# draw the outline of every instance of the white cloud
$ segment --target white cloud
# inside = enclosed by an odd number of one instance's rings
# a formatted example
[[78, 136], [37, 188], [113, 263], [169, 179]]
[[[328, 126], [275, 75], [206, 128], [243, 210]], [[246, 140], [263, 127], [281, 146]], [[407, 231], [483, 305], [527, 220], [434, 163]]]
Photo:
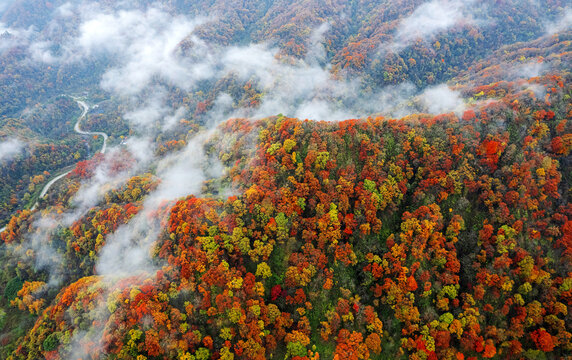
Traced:
[[218, 95], [214, 102], [213, 107], [208, 113], [208, 117], [206, 122], [207, 128], [214, 128], [219, 124], [230, 118], [234, 110], [233, 107], [233, 100], [231, 96], [227, 93], [223, 93]]
[[157, 121], [168, 113], [170, 109], [164, 104], [164, 99], [166, 95], [164, 90], [158, 87], [154, 89], [152, 95], [146, 99], [144, 103], [138, 105], [132, 110], [128, 112], [123, 117], [128, 120], [134, 129], [141, 130], [149, 130], [155, 123]]
[[426, 39], [455, 25], [462, 16], [460, 8], [460, 3], [448, 1], [435, 0], [421, 5], [408, 17], [401, 22], [397, 30], [394, 41], [396, 46], [405, 46], [410, 43], [419, 38]]
[[97, 14], [80, 26], [79, 45], [85, 54], [104, 53], [115, 56], [119, 65], [106, 73], [102, 80], [102, 88], [124, 95], [134, 95], [140, 92], [157, 77], [181, 88], [187, 89], [199, 79], [211, 76], [209, 69], [203, 67], [198, 71], [189, 71], [192, 65], [177, 54], [178, 46], [193, 30], [202, 21], [192, 21], [182, 17], [173, 17], [159, 9], [151, 8], [144, 12], [138, 10], [122, 11], [112, 14]]
[[420, 99], [430, 113], [434, 114], [438, 114], [452, 112], [461, 113], [465, 105], [460, 93], [450, 89], [446, 84], [442, 84], [427, 89], [420, 95]]
[[30, 53], [33, 60], [39, 62], [41, 62], [49, 64], [53, 64], [59, 61], [59, 58], [53, 54], [50, 48], [52, 45], [52, 43], [48, 41], [39, 41], [31, 44], [28, 49]]
[[548, 70], [548, 65], [542, 62], [529, 62], [517, 65], [512, 67], [507, 75], [513, 78], [528, 78], [535, 77], [539, 76]]
[[142, 162], [123, 163], [126, 167], [121, 171], [117, 169], [117, 160], [123, 156], [118, 148], [106, 153], [102, 163], [96, 168], [93, 176], [82, 183], [74, 196], [70, 199], [68, 208], [62, 209], [59, 205], [36, 214], [31, 228], [28, 232], [25, 239], [21, 244], [18, 252], [23, 258], [27, 257], [27, 250], [33, 250], [36, 269], [47, 270], [49, 277], [48, 285], [59, 286], [64, 275], [67, 270], [63, 267], [64, 263], [61, 258], [61, 253], [54, 248], [50, 240], [59, 229], [68, 227], [86, 215], [88, 211], [101, 202], [106, 192], [119, 188], [130, 178], [139, 172], [148, 163]]
[[310, 37], [310, 45], [309, 43], [306, 59], [310, 64], [318, 64], [326, 61], [326, 50], [323, 44], [324, 37], [327, 32], [331, 29], [331, 25], [329, 23], [325, 22], [313, 31]]
[[475, 0], [433, 0], [424, 3], [415, 9], [412, 14], [400, 21], [394, 35], [392, 42], [388, 44], [384, 44], [381, 50], [386, 51], [399, 52], [419, 39], [423, 41], [429, 41], [435, 38], [438, 34], [449, 30], [455, 26], [461, 24], [470, 23], [475, 24], [478, 22], [473, 19], [471, 5]]
[[[244, 47], [231, 47], [223, 53], [221, 64], [225, 72], [237, 73], [242, 81], [254, 79], [264, 94], [260, 106], [253, 111], [246, 111], [241, 115], [257, 117], [265, 117], [279, 113], [302, 118], [332, 120], [340, 120], [346, 117], [351, 117], [352, 111], [342, 110], [341, 100], [357, 99], [359, 92], [359, 80], [347, 81], [334, 79], [328, 69], [319, 65], [315, 56], [319, 56], [319, 51], [311, 53], [311, 57], [304, 59], [289, 59], [288, 63], [275, 59], [276, 50], [261, 44], [256, 44]], [[323, 26], [323, 32], [328, 28]]]
[[558, 19], [554, 22], [545, 25], [545, 28], [548, 34], [552, 35], [553, 34], [564, 31], [572, 29], [572, 8], [566, 7], [564, 10], [564, 14]]
[[264, 88], [268, 88], [274, 85], [276, 72], [282, 70], [281, 66], [277, 66], [275, 55], [278, 51], [275, 49], [268, 50], [267, 47], [261, 44], [255, 44], [245, 47], [232, 47], [225, 51], [221, 62], [225, 68], [238, 74], [242, 80], [246, 80], [254, 75], [258, 78], [261, 84]]
[[1, 142], [0, 143], [0, 161], [10, 160], [11, 159], [22, 151], [24, 147], [24, 143], [17, 139], [11, 139]]
[[27, 46], [29, 43], [31, 38], [35, 35], [35, 31], [33, 27], [27, 29], [15, 28], [7, 27], [4, 23], [0, 22], [0, 55], [5, 51], [12, 48], [19, 46]]
[[73, 16], [74, 14], [74, 9], [75, 9], [73, 4], [69, 2], [67, 2], [60, 6], [56, 9], [55, 14], [56, 15], [63, 18], [69, 18]]
[[[173, 128], [173, 116], [179, 117], [185, 112], [180, 108], [177, 113], [166, 105], [167, 92], [161, 84], [177, 87], [185, 91], [192, 91], [200, 80], [216, 80], [233, 73], [242, 81], [254, 80], [254, 85], [263, 92], [259, 106], [254, 108], [233, 109], [233, 104], [228, 101], [215, 103], [208, 115], [217, 119], [230, 116], [263, 117], [282, 113], [286, 115], [310, 119], [339, 120], [365, 116], [374, 112], [383, 112], [386, 104], [375, 100], [383, 96], [379, 93], [364, 95], [360, 86], [360, 79], [346, 80], [334, 79], [325, 61], [324, 36], [332, 26], [325, 22], [314, 30], [307, 45], [309, 50], [305, 59], [276, 59], [277, 50], [264, 44], [255, 44], [223, 48], [211, 46], [193, 35], [194, 28], [206, 20], [194, 20], [179, 16], [173, 16], [163, 10], [152, 7], [146, 10], [103, 10], [97, 5], [85, 5], [83, 12], [84, 20], [79, 26], [78, 35], [69, 39], [63, 49], [60, 61], [77, 61], [95, 56], [106, 56], [110, 61], [111, 67], [102, 75], [101, 88], [126, 99], [130, 99], [131, 109], [125, 115], [137, 132], [166, 131]], [[55, 56], [48, 51], [52, 45], [48, 42], [39, 42], [30, 48], [36, 59], [53, 63]], [[72, 11], [67, 3], [59, 13]]]
[[179, 122], [182, 118], [183, 120], [186, 114], [187, 114], [187, 110], [183, 107], [178, 107], [172, 115], [168, 115], [164, 117], [163, 128], [164, 131], [173, 129]]
[[[29, 48], [34, 61], [49, 63], [76, 63], [97, 57], [112, 59], [113, 67], [106, 71], [101, 80], [101, 88], [124, 96], [135, 96], [157, 80], [164, 81], [184, 89], [189, 89], [199, 80], [208, 78], [213, 75], [203, 54], [199, 54], [200, 62], [196, 65], [180, 54], [180, 43], [188, 38], [197, 25], [204, 23], [205, 19], [189, 19], [183, 16], [174, 16], [159, 8], [152, 6], [144, 10], [133, 9], [121, 10], [104, 9], [100, 5], [92, 3], [79, 5], [65, 3], [55, 11], [56, 16], [51, 27], [62, 29], [63, 24], [69, 21], [68, 17], [76, 12], [80, 14], [82, 21], [77, 29], [77, 36], [71, 35], [60, 44], [60, 54], [54, 54], [50, 49], [55, 43], [48, 39], [35, 42]], [[204, 51], [202, 42], [198, 39], [192, 38], [195, 47], [193, 51]]]
[[156, 173], [160, 183], [156, 190], [146, 197], [141, 211], [131, 219], [129, 223], [120, 227], [117, 231], [106, 238], [106, 244], [100, 253], [97, 268], [98, 274], [113, 278], [129, 276], [140, 273], [151, 273], [155, 268], [150, 255], [151, 247], [156, 240], [161, 230], [160, 224], [162, 219], [160, 208], [181, 197], [193, 194], [200, 194], [203, 182], [207, 177], [204, 170], [216, 165], [209, 165], [203, 150], [203, 143], [210, 136], [211, 132], [207, 131], [193, 138], [184, 149], [176, 153], [169, 155], [158, 162]]

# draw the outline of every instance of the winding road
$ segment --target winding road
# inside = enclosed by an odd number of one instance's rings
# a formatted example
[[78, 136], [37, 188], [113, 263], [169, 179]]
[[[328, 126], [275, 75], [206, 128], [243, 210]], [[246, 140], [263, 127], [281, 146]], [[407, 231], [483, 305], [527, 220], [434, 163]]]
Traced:
[[[81, 121], [85, 118], [88, 111], [89, 107], [85, 102], [77, 98], [72, 97], [78, 104], [82, 108], [82, 112], [74, 126], [74, 131], [79, 134], [84, 135], [97, 135], [103, 137], [103, 145], [99, 153], [104, 154], [107, 147], [108, 135], [103, 132], [90, 132], [81, 130], [80, 125]], [[35, 210], [39, 200], [45, 196], [49, 190], [56, 182], [70, 173], [74, 169], [72, 169], [55, 177], [46, 184], [40, 193], [38, 199], [31, 208], [31, 210]], [[0, 233], [6, 230], [6, 226], [0, 229]]]
[[81, 120], [85, 117], [89, 109], [89, 107], [85, 102], [78, 99], [72, 97], [80, 106], [82, 109], [82, 113], [78, 119], [74, 127], [74, 131], [80, 134], [85, 135], [98, 135], [103, 137], [104, 141], [103, 140], [103, 145], [100, 151], [101, 154], [104, 154], [106, 150], [108, 138], [107, 134], [103, 132], [90, 132], [84, 131], [80, 129], [80, 124]]

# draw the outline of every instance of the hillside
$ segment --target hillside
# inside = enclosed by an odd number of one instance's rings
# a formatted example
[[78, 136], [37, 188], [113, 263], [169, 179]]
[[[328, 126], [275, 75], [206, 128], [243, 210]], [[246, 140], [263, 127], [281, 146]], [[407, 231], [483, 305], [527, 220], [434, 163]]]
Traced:
[[[570, 8], [562, 1], [244, 1], [240, 4], [216, 0], [153, 2], [81, 2], [14, 0], [0, 8], [0, 117], [0, 225], [5, 225], [0, 234], [0, 359], [400, 359], [565, 359], [572, 356], [572, 191], [572, 96]], [[37, 196], [43, 184], [70, 169], [41, 199]], [[93, 132], [109, 134], [108, 151], [98, 154], [103, 140]]]

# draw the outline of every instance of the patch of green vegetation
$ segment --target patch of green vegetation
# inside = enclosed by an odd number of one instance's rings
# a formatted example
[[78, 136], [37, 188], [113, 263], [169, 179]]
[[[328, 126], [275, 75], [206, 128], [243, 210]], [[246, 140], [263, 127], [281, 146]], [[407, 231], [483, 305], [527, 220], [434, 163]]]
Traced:
[[4, 290], [4, 294], [3, 295], [6, 300], [10, 301], [15, 299], [19, 290], [22, 289], [23, 283], [22, 279], [15, 277], [8, 281]]

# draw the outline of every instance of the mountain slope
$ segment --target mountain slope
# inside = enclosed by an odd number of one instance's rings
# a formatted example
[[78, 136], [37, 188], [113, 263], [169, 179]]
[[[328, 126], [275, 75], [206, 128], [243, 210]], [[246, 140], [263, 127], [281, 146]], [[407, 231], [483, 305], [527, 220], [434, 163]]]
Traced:
[[[0, 359], [387, 359], [566, 358], [572, 356], [572, 254], [571, 159], [572, 143], [572, 95], [570, 10], [563, 1], [249, 1], [240, 4], [219, 0], [197, 1], [72, 3], [17, 0], [0, 12], [7, 31], [0, 43], [3, 118], [0, 149], [9, 149], [0, 165], [5, 181], [0, 189], [7, 225], [0, 234]], [[13, 212], [24, 193], [40, 185], [37, 164], [74, 165], [73, 172], [59, 180], [35, 209]], [[89, 156], [102, 139], [79, 139], [70, 133], [77, 114], [72, 99], [58, 94], [82, 95], [91, 106], [81, 127], [111, 135], [107, 153]], [[14, 136], [25, 145], [8, 142]]]

